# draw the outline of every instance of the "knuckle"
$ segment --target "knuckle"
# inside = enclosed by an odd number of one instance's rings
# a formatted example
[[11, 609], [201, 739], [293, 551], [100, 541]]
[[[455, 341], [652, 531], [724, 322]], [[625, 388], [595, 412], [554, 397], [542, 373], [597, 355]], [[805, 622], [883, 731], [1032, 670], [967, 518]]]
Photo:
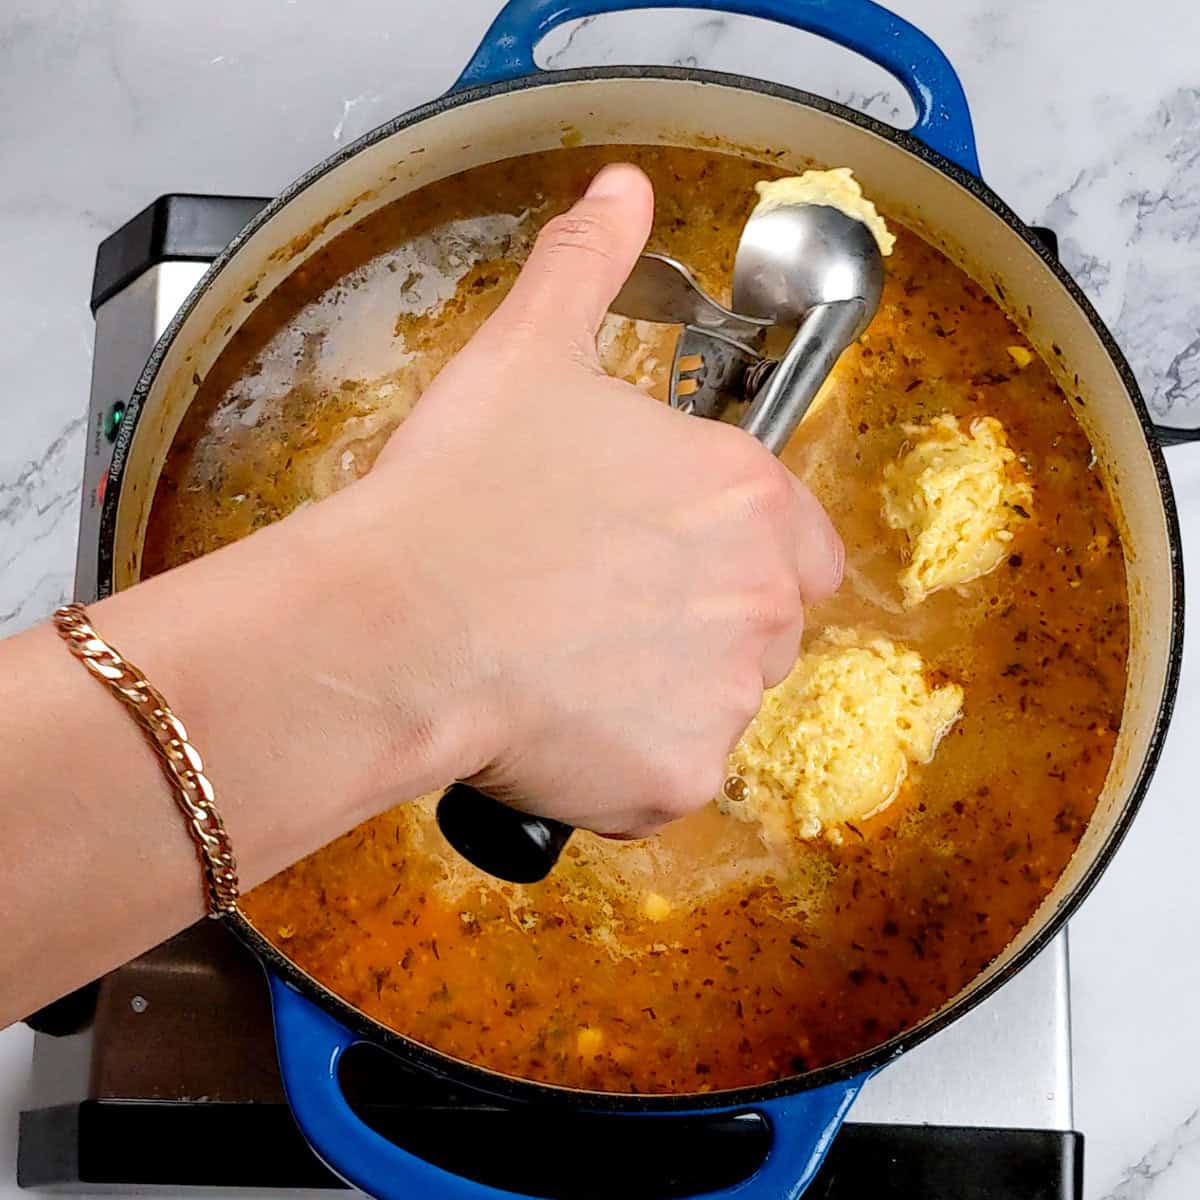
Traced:
[[611, 235], [605, 223], [592, 215], [580, 213], [568, 212], [552, 218], [542, 229], [536, 241], [544, 254], [554, 255], [564, 252], [587, 252], [606, 262], [612, 258], [610, 249]]
[[723, 421], [704, 422], [697, 431], [707, 438], [712, 453], [718, 457], [734, 475], [751, 473], [762, 464], [765, 449], [753, 438], [736, 426]]
[[767, 517], [774, 520], [789, 510], [792, 501], [793, 489], [789, 473], [771, 457], [764, 457], [756, 453], [749, 457], [744, 475], [739, 485], [739, 489], [743, 502], [744, 514], [749, 520], [760, 521]]
[[756, 483], [763, 499], [764, 505], [770, 512], [777, 512], [788, 507], [793, 499], [793, 487], [790, 474], [772, 458], [764, 464], [756, 479]]
[[779, 633], [792, 626], [802, 617], [803, 607], [799, 588], [791, 577], [781, 573], [764, 586], [753, 609], [758, 627], [770, 634]]
[[768, 546], [761, 549], [755, 561], [756, 573], [743, 581], [741, 608], [745, 629], [773, 636], [794, 625], [803, 616], [803, 598], [795, 570], [786, 560], [778, 547]]

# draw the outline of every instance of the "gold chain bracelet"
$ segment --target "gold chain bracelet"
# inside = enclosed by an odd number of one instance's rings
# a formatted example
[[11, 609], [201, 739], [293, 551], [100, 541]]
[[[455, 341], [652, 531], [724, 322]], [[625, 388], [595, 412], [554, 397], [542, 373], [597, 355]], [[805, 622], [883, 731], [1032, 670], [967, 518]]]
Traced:
[[84, 606], [70, 603], [56, 610], [52, 621], [74, 655], [128, 707], [159, 758], [162, 769], [174, 791], [197, 849], [206, 878], [209, 915], [216, 917], [236, 911], [239, 892], [237, 868], [228, 833], [216, 809], [212, 785], [204, 773], [202, 757], [189, 740], [184, 724], [176, 717], [161, 694], [145, 678], [141, 671], [100, 638], [89, 622]]

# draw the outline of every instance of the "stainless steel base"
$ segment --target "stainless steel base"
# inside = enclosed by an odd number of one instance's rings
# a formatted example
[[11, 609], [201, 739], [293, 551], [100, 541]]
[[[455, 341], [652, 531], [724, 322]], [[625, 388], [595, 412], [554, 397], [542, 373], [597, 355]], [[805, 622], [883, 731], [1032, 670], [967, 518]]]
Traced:
[[[265, 1004], [247, 998], [259, 982], [243, 973], [238, 987], [222, 973], [230, 969], [221, 955], [188, 937], [139, 961], [106, 980], [94, 1030], [64, 1040], [37, 1035], [34, 1053], [35, 1106], [99, 1096], [138, 1096], [167, 1099], [269, 1100], [280, 1097], [270, 1066], [273, 1061]], [[854, 1110], [853, 1120], [865, 1122], [1070, 1130], [1072, 1113], [1067, 941], [1064, 933], [1025, 971], [967, 1017], [887, 1068], [868, 1085]], [[76, 589], [78, 598], [93, 598], [96, 585], [95, 545], [99, 513], [98, 492], [112, 452], [104, 427], [111, 406], [127, 400], [153, 344], [204, 271], [203, 262], [167, 262], [151, 268], [97, 310], [95, 359]], [[220, 1062], [198, 1061], [204, 1028], [215, 1020], [244, 1035], [244, 1053], [234, 1052]], [[255, 1038], [266, 1042], [257, 1053], [248, 1049]], [[240, 1015], [237, 1005], [255, 1010]]]

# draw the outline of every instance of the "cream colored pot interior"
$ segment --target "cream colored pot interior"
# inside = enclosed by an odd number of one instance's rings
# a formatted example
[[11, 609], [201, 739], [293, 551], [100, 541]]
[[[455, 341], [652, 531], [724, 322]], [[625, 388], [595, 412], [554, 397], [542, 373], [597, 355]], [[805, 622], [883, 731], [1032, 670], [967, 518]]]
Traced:
[[1000, 968], [1036, 934], [1094, 861], [1125, 805], [1150, 745], [1167, 674], [1173, 598], [1168, 530], [1153, 465], [1136, 413], [1106, 349], [1065, 288], [1049, 275], [1035, 253], [973, 193], [882, 137], [829, 113], [728, 85], [674, 79], [624, 78], [559, 82], [486, 98], [451, 109], [378, 141], [319, 178], [255, 233], [197, 301], [168, 351], [139, 418], [126, 464], [117, 517], [113, 587], [124, 588], [137, 579], [149, 506], [165, 454], [196, 386], [254, 304], [307, 257], [365, 215], [418, 187], [485, 162], [559, 146], [566, 135], [585, 144], [632, 143], [715, 147], [752, 156], [781, 151], [783, 166], [849, 165], [879, 205], [942, 249], [1000, 301], [1055, 370], [1068, 394], [1083, 399], [1078, 409], [1121, 511], [1133, 610], [1132, 659], [1122, 732], [1098, 811], [1065, 875], [1027, 928], [983, 978]]

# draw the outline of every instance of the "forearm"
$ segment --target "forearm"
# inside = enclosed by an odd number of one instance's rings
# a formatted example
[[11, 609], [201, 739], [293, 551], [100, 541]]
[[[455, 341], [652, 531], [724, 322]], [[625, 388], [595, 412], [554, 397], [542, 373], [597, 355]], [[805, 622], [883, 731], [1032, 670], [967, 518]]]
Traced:
[[[806, 601], [827, 597], [840, 581], [841, 543], [813, 496], [763, 447], [728, 424], [690, 419], [603, 373], [593, 345], [605, 313], [647, 241], [654, 203], [648, 179], [617, 164], [601, 172], [577, 207], [545, 227], [516, 285], [469, 346], [438, 375], [367, 475], [327, 500], [193, 564], [92, 608], [96, 631], [140, 668], [171, 704], [201, 752], [248, 888], [388, 805], [464, 778], [529, 810], [604, 833], [646, 832], [709, 801], [725, 779], [729, 749], [758, 709], [764, 687], [780, 682], [795, 663]], [[46, 628], [0, 648], [0, 1025], [154, 944], [202, 914], [202, 874], [176, 803], [133, 719]]]
[[[243, 887], [250, 887], [386, 806], [446, 783], [455, 774], [446, 726], [421, 651], [402, 651], [406, 607], [415, 638], [421, 637], [420, 619], [399, 595], [389, 628], [372, 641], [343, 524], [312, 514], [295, 519], [173, 573], [89, 607], [97, 632], [138, 666], [167, 699], [202, 754], [236, 853]], [[203, 915], [202, 873], [185, 822], [151, 748], [124, 706], [73, 657], [51, 627], [44, 626], [0, 644], [0, 842], [4, 856], [0, 876], [0, 1027], [164, 939]], [[346, 661], [344, 630], [360, 630], [358, 643], [387, 663]]]

